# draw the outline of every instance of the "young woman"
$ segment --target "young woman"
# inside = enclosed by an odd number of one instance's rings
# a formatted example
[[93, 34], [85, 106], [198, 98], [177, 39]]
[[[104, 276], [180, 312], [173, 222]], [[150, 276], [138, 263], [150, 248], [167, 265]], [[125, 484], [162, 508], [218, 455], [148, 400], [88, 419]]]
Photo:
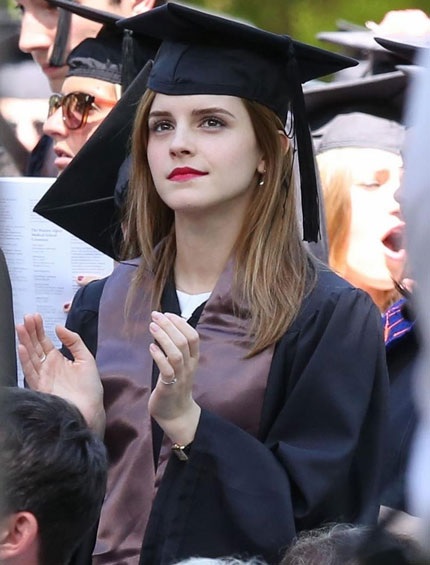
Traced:
[[371, 521], [376, 519], [382, 432], [387, 381], [379, 314], [369, 297], [311, 259], [301, 239], [292, 177], [293, 141], [283, 130], [289, 109], [293, 110], [300, 163], [305, 235], [316, 237], [316, 187], [310, 174], [313, 160], [303, 114], [300, 81], [337, 70], [348, 60], [258, 29], [170, 3], [139, 18], [124, 21], [125, 26], [163, 39], [136, 115], [132, 151], [133, 163], [125, 221], [125, 259], [108, 279], [87, 285], [76, 298], [67, 324], [83, 336], [97, 335], [91, 351], [97, 356], [97, 366], [77, 334], [63, 328], [57, 330], [74, 361], [64, 359], [45, 336], [40, 316], [29, 316], [19, 330], [21, 361], [30, 386], [65, 396], [80, 406], [90, 425], [104, 433], [110, 459], [109, 483], [92, 560], [97, 563], [142, 563], [170, 563], [189, 556], [258, 555], [275, 564], [297, 530], [312, 528], [326, 520]]
[[401, 244], [404, 223], [400, 216], [400, 207], [394, 196], [399, 187], [403, 162], [401, 157], [405, 128], [397, 122], [362, 112], [339, 114], [324, 127], [317, 149], [317, 160], [323, 191], [329, 241], [329, 264], [332, 269], [354, 285], [368, 292], [382, 313], [398, 298], [391, 272], [401, 269], [404, 261], [404, 251]]

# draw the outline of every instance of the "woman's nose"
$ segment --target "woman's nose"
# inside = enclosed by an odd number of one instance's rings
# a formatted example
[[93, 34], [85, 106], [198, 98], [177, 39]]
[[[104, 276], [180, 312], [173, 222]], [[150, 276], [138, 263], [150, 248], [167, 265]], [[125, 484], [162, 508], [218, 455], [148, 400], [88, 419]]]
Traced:
[[193, 153], [194, 149], [194, 144], [191, 132], [185, 127], [177, 127], [172, 134], [170, 146], [170, 153], [175, 156], [187, 155]]

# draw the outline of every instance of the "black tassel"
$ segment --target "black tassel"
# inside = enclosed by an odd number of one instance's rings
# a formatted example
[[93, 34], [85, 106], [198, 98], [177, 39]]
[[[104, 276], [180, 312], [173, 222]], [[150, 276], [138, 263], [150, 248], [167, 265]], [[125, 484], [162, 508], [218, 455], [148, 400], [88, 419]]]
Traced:
[[134, 71], [134, 44], [133, 33], [131, 30], [125, 29], [123, 33], [122, 48], [122, 68], [121, 79], [122, 91], [124, 92], [133, 80], [135, 74]]
[[290, 94], [292, 111], [294, 123], [294, 130], [297, 142], [297, 151], [299, 160], [300, 182], [303, 220], [303, 239], [309, 242], [317, 242], [320, 233], [319, 224], [319, 202], [313, 148], [309, 126], [307, 120], [303, 92], [299, 75], [297, 63], [295, 56], [293, 44], [290, 42], [288, 57], [287, 70], [291, 92]]
[[59, 12], [58, 24], [57, 25], [57, 30], [52, 53], [49, 64], [55, 67], [60, 67], [66, 64], [66, 45], [67, 45], [69, 36], [71, 19], [71, 12], [58, 8]]

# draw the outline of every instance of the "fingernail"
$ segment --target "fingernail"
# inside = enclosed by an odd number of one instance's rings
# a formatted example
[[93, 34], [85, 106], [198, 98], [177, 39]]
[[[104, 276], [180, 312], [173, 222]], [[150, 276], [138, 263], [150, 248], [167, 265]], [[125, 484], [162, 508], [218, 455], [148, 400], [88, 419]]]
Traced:
[[158, 331], [159, 328], [158, 327], [155, 323], [151, 322], [150, 325], [150, 327], [151, 331], [155, 332]]
[[77, 275], [77, 281], [80, 282], [84, 279], [84, 276], [83, 275], [79, 275], [78, 277]]
[[152, 319], [157, 320], [161, 319], [162, 315], [162, 314], [156, 311], [153, 311], [151, 315], [152, 317]]
[[65, 303], [63, 306], [63, 310], [66, 311], [70, 308], [70, 303]]

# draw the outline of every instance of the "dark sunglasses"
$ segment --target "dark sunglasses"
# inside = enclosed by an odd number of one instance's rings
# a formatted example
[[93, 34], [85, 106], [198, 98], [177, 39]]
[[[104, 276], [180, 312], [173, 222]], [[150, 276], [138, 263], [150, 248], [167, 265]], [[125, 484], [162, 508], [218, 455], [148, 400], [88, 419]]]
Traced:
[[[63, 120], [67, 128], [71, 130], [76, 130], [86, 125], [90, 109], [93, 107], [96, 97], [87, 93], [79, 92], [73, 92], [66, 95], [55, 93], [50, 96], [49, 101], [48, 118], [51, 117], [61, 106]], [[114, 106], [116, 102], [115, 101], [100, 99], [101, 102]]]

